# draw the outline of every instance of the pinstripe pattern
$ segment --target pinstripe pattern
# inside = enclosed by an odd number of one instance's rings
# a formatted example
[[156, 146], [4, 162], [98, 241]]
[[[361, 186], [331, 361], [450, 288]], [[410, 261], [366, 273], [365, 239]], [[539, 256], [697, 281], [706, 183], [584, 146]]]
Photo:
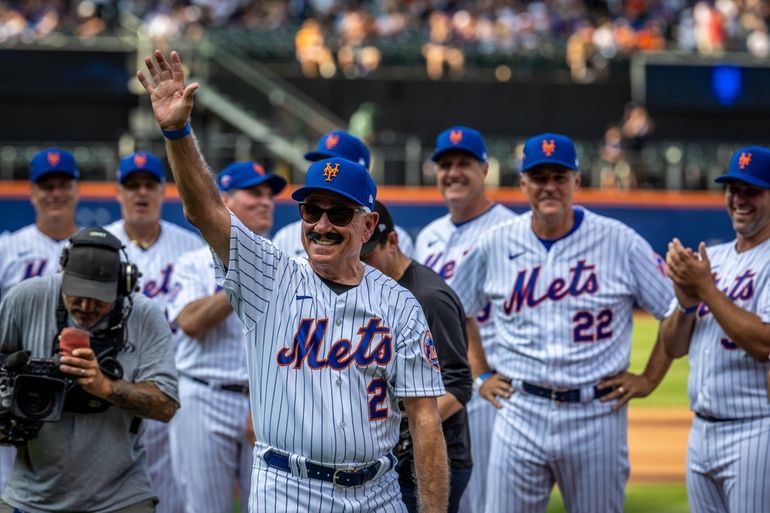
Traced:
[[[398, 440], [400, 415], [396, 397], [436, 396], [444, 393], [439, 371], [431, 366], [422, 349], [424, 337], [429, 333], [424, 315], [413, 295], [376, 269], [366, 266], [361, 284], [337, 295], [316, 275], [305, 261], [288, 258], [269, 241], [249, 231], [232, 215], [230, 253], [226, 275], [220, 261], [216, 266], [217, 280], [227, 292], [247, 334], [247, 359], [256, 437], [270, 447], [328, 465], [349, 465], [373, 462], [387, 454]], [[319, 494], [336, 496], [339, 491], [323, 493], [325, 484], [313, 481], [312, 487], [301, 482], [303, 492], [298, 495], [288, 483], [275, 483], [280, 476], [272, 471], [256, 472], [252, 482], [251, 511], [331, 511], [317, 505]], [[371, 482], [354, 491], [370, 496], [381, 483]], [[383, 511], [374, 502], [360, 504], [352, 510]], [[298, 506], [302, 502], [315, 505], [309, 509]], [[269, 501], [263, 506], [258, 505], [260, 500]], [[282, 500], [301, 501], [283, 504]]]
[[[305, 256], [305, 251], [301, 242], [301, 221], [295, 221], [285, 226], [278, 231], [272, 239], [274, 245], [286, 254], [292, 257]], [[399, 247], [404, 254], [411, 257], [414, 253], [415, 249], [413, 240], [409, 233], [397, 224], [394, 228], [398, 235]]]
[[[40, 231], [34, 223], [11, 233], [4, 233], [0, 247], [0, 300], [5, 297], [10, 288], [26, 279], [37, 276], [50, 276], [59, 271], [59, 258], [63, 249], [68, 243], [68, 238], [58, 241], [52, 239]], [[4, 488], [13, 466], [17, 448], [3, 445], [0, 449], [0, 491]]]
[[539, 513], [545, 511], [553, 485], [558, 482], [567, 510], [571, 513], [623, 513], [624, 489], [629, 473], [627, 442], [627, 417], [625, 408], [617, 412], [611, 412], [612, 404], [595, 401], [589, 403], [561, 404], [542, 398], [516, 392], [505, 404], [496, 417], [495, 434], [492, 441], [490, 466], [487, 487], [487, 512]]
[[[452, 286], [456, 275], [455, 270], [463, 258], [484, 234], [496, 225], [514, 219], [517, 215], [502, 205], [497, 204], [481, 215], [464, 223], [457, 225], [452, 222], [449, 213], [429, 223], [417, 236], [415, 250], [415, 259], [437, 272]], [[470, 513], [483, 512], [485, 504], [487, 466], [490, 456], [491, 437], [496, 409], [475, 392], [466, 407], [468, 415], [471, 438], [471, 448], [474, 465], [471, 478], [461, 500], [460, 511]], [[495, 368], [495, 351], [496, 337], [494, 324], [488, 312], [482, 311], [477, 317], [482, 343], [490, 367]]]
[[710, 422], [695, 418], [689, 436], [686, 474], [690, 511], [700, 513], [754, 513], [770, 511], [770, 489], [767, 485], [770, 478], [770, 417], [766, 416], [758, 419], [732, 422]]
[[296, 477], [292, 474], [268, 467], [261, 456], [259, 443], [255, 454], [252, 481], [252, 491], [249, 509], [250, 513], [302, 512], [315, 513], [407, 513], [406, 508], [401, 501], [401, 494], [396, 473], [392, 469], [364, 486], [348, 488], [338, 488], [327, 482]]
[[628, 474], [625, 409], [612, 414], [611, 405], [591, 400], [592, 387], [605, 377], [627, 369], [629, 362], [633, 306], [635, 301], [660, 319], [664, 316], [673, 297], [672, 286], [664, 274], [662, 260], [641, 237], [625, 225], [585, 210], [581, 224], [574, 232], [554, 243], [548, 251], [531, 230], [531, 212], [490, 230], [462, 262], [453, 285], [467, 311], [476, 311], [489, 301], [498, 332], [497, 369], [512, 380], [517, 387], [523, 380], [551, 388], [583, 388], [583, 403], [558, 405], [551, 401], [517, 392], [498, 414], [492, 442], [492, 457], [487, 490], [487, 513], [513, 511], [544, 512], [551, 486], [558, 481], [570, 512], [622, 512], [625, 482]]
[[[765, 378], [770, 367], [770, 363], [760, 363], [741, 349], [736, 349], [705, 305], [700, 305], [696, 314], [696, 321], [689, 348], [690, 372], [688, 384], [688, 392], [692, 410], [701, 414], [721, 418], [749, 418], [770, 416], [770, 404], [767, 397]], [[711, 247], [707, 249], [713, 272], [717, 274], [718, 286], [740, 307], [756, 314], [766, 323], [770, 323], [770, 239], [750, 250], [740, 253], [735, 250], [735, 241]]]
[[[193, 339], [179, 329], [176, 356], [177, 368], [180, 374], [180, 398], [184, 407], [180, 409], [169, 427], [169, 437], [172, 465], [187, 512], [229, 513], [231, 509], [233, 482], [239, 482], [243, 512], [247, 510], [252, 464], [252, 447], [246, 442], [245, 423], [249, 406], [247, 396], [206, 386], [185, 377], [190, 376], [215, 384], [246, 384], [248, 379], [245, 360], [243, 331], [236, 315], [232, 314], [201, 337]], [[218, 289], [215, 279], [214, 266], [210, 249], [206, 246], [183, 255], [176, 264], [168, 314], [170, 319], [176, 319], [183, 308], [193, 301], [213, 295]]]
[[[172, 223], [160, 220], [161, 228], [159, 237], [151, 247], [145, 250], [132, 243], [125, 230], [123, 220], [118, 220], [105, 227], [125, 245], [129, 260], [136, 264], [142, 274], [139, 285], [143, 294], [159, 306], [168, 320], [167, 305], [172, 284], [175, 263], [181, 254], [201, 247], [204, 243], [197, 235]], [[143, 439], [147, 450], [149, 471], [153, 486], [160, 500], [156, 513], [181, 513], [183, 509], [181, 498], [177, 490], [171, 465], [168, 436], [168, 424], [146, 418], [143, 422]]]
[[[687, 481], [692, 511], [717, 512], [749, 512], [770, 511], [770, 494], [767, 485], [770, 474], [770, 410], [766, 389], [766, 378], [770, 363], [761, 363], [731, 342], [706, 306], [700, 305], [695, 315], [696, 319], [689, 349], [690, 373], [688, 383], [688, 392], [692, 411], [710, 417], [745, 420], [728, 422], [711, 422], [695, 419], [691, 430], [688, 451]], [[735, 241], [707, 248], [709, 259], [719, 287], [732, 301], [745, 310], [756, 313], [765, 323], [770, 322], [770, 239], [751, 249], [740, 253], [735, 250]]]

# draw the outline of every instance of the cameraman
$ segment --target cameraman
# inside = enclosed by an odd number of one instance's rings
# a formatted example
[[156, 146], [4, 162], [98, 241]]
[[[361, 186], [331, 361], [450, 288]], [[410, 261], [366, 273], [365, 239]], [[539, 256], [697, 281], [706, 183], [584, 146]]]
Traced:
[[[148, 418], [169, 422], [178, 407], [177, 383], [168, 325], [161, 310], [140, 294], [133, 294], [137, 276], [136, 266], [120, 260], [121, 242], [102, 228], [86, 228], [75, 234], [61, 256], [63, 273], [44, 278], [30, 279], [16, 286], [0, 304], [0, 351], [7, 354], [22, 350], [30, 353], [30, 359], [48, 359], [58, 357], [59, 334], [70, 326], [91, 332], [90, 347], [73, 349], [70, 356], [61, 355], [58, 370], [76, 385], [68, 390], [63, 413], [58, 421], [43, 423], [36, 436], [18, 448], [17, 457], [0, 505], [0, 513], [15, 511], [30, 513], [58, 511], [139, 513], [154, 511], [156, 501], [148, 475], [145, 450], [139, 435], [139, 418]], [[101, 412], [87, 411], [100, 403]], [[16, 371], [7, 362], [4, 372]]]

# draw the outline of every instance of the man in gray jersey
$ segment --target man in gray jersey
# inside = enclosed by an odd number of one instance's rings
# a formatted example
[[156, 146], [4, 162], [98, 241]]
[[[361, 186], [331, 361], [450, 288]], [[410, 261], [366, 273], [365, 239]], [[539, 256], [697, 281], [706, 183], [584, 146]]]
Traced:
[[[472, 465], [469, 426], [465, 405], [470, 399], [472, 392], [471, 372], [467, 357], [468, 343], [465, 331], [466, 315], [456, 295], [438, 274], [402, 253], [400, 248], [392, 217], [385, 206], [377, 200], [376, 208], [379, 218], [374, 234], [362, 248], [361, 257], [364, 262], [377, 268], [413, 293], [423, 308], [436, 344], [442, 376], [447, 393], [437, 400], [450, 464], [450, 491], [448, 513], [457, 513], [463, 493], [471, 476]], [[410, 433], [403, 426], [398, 448], [398, 463], [399, 481], [403, 498], [410, 513], [418, 513]]]
[[[253, 431], [248, 398], [248, 375], [244, 358], [245, 339], [240, 321], [230, 305], [225, 292], [216, 282], [213, 260], [208, 246], [183, 254], [178, 261], [168, 311], [183, 333], [179, 339], [176, 358], [180, 379], [180, 395], [184, 406], [170, 426], [170, 440], [172, 464], [187, 513], [226, 513], [232, 511], [233, 483], [239, 484], [242, 511], [247, 512], [252, 465]], [[226, 206], [253, 232], [264, 235], [270, 232], [273, 223], [274, 197], [286, 186], [286, 180], [266, 171], [262, 165], [252, 161], [232, 163], [220, 172], [217, 182]]]
[[[121, 243], [102, 228], [86, 228], [74, 235], [62, 258], [63, 273], [25, 281], [14, 288], [0, 304], [0, 351], [7, 354], [26, 350], [32, 358], [60, 358], [59, 370], [74, 381], [75, 387], [68, 391], [63, 413], [58, 421], [44, 422], [36, 437], [21, 445], [0, 506], [0, 512], [96, 511], [134, 513], [152, 512], [156, 501], [148, 476], [145, 451], [137, 432], [138, 419], [147, 418], [168, 422], [178, 408], [177, 383], [168, 325], [159, 309], [143, 296], [134, 294], [136, 267], [120, 260]], [[88, 347], [70, 348], [66, 337], [75, 328], [87, 331]]]
[[444, 394], [435, 347], [425, 316], [413, 295], [380, 272], [359, 262], [361, 247], [374, 230], [378, 217], [373, 211], [377, 188], [364, 166], [341, 158], [319, 160], [308, 167], [304, 186], [293, 193], [302, 217], [302, 239], [308, 261], [290, 258], [265, 239], [249, 230], [225, 207], [188, 124], [198, 84], [185, 84], [181, 60], [175, 51], [168, 62], [159, 50], [145, 60], [150, 77], [139, 71], [137, 77], [151, 98], [154, 115], [166, 139], [166, 150], [189, 221], [198, 227], [214, 253], [217, 278], [244, 327], [251, 402], [257, 438], [249, 509], [252, 513], [300, 511], [404, 512], [390, 451], [398, 440], [400, 419], [397, 400], [403, 401], [413, 438], [417, 479], [423, 513], [446, 512], [448, 480], [446, 448], [441, 429], [436, 397]]
[[685, 247], [675, 238], [669, 245], [666, 258], [669, 274], [674, 281], [676, 296], [662, 325], [661, 333], [667, 352], [673, 357], [689, 356], [690, 370], [688, 389], [690, 405], [695, 414], [689, 438], [686, 477], [691, 511], [742, 513], [770, 511], [770, 495], [767, 491], [767, 477], [770, 473], [770, 407], [766, 387], [770, 350], [770, 148], [751, 146], [736, 151], [732, 157], [727, 173], [717, 178], [717, 182], [725, 184], [725, 204], [736, 235], [735, 240], [707, 248], [702, 241], [696, 251]]

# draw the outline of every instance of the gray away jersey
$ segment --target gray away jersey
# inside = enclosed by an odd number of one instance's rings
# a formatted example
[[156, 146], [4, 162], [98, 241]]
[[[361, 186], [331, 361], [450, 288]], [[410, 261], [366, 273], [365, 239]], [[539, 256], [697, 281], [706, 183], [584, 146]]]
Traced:
[[257, 439], [277, 449], [327, 464], [371, 463], [386, 454], [398, 441], [400, 416], [397, 397], [439, 396], [444, 394], [435, 346], [422, 310], [413, 295], [377, 270], [365, 265], [361, 284], [337, 295], [317, 276], [306, 262], [287, 257], [269, 241], [247, 230], [238, 219], [231, 215], [230, 255], [226, 270], [217, 258], [217, 280], [227, 292], [246, 332], [247, 361]]

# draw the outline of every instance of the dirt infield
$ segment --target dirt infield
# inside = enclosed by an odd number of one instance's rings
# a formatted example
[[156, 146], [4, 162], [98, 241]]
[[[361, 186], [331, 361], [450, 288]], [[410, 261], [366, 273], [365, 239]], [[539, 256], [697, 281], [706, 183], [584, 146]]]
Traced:
[[665, 408], [630, 407], [629, 412], [629, 446], [631, 466], [630, 483], [685, 483], [685, 463], [688, 435], [693, 413], [686, 409], [673, 407]]

